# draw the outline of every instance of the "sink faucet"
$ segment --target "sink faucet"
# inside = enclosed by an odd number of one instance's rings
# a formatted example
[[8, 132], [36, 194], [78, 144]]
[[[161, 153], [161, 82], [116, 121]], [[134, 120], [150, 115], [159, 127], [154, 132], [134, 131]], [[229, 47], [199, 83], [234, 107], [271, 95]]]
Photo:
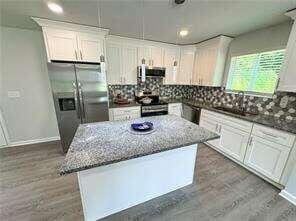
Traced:
[[238, 107], [240, 111], [244, 112], [245, 110], [245, 93], [243, 91], [239, 91], [238, 94], [238, 100], [237, 104], [238, 102]]

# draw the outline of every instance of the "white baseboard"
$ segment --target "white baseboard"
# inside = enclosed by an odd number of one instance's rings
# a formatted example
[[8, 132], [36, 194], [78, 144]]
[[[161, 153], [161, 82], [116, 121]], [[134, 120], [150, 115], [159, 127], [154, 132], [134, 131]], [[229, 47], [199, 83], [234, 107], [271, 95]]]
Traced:
[[5, 147], [19, 146], [33, 144], [47, 142], [60, 140], [60, 137], [58, 136], [54, 136], [56, 137], [51, 137], [36, 139], [30, 140], [20, 141], [14, 142], [10, 142], [8, 146]]
[[282, 190], [279, 194], [279, 195], [287, 200], [296, 206], [296, 196], [294, 196], [286, 191], [287, 190]]

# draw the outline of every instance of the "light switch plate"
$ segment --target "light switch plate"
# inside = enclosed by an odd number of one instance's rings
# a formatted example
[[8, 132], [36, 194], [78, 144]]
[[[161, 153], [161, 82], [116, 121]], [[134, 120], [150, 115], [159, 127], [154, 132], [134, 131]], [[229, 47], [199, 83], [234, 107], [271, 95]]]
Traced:
[[7, 94], [9, 98], [19, 98], [20, 96], [20, 91], [8, 91]]

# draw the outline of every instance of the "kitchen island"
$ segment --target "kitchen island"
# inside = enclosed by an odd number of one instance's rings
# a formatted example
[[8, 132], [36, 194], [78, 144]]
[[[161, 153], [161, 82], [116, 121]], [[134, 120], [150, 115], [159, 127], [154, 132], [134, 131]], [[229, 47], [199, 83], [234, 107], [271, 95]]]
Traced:
[[[84, 215], [86, 221], [95, 220], [99, 219], [146, 201], [183, 187], [192, 183], [193, 179], [197, 148], [197, 144], [213, 139], [218, 138], [218, 135], [200, 127], [186, 120], [174, 115], [164, 115], [166, 116], [149, 117], [128, 121], [106, 122], [83, 124], [79, 126], [65, 159], [60, 168], [60, 174], [67, 174], [77, 171]], [[149, 134], [137, 134], [130, 129], [130, 124], [134, 122], [142, 122], [144, 121], [151, 121], [154, 125], [155, 131]]]

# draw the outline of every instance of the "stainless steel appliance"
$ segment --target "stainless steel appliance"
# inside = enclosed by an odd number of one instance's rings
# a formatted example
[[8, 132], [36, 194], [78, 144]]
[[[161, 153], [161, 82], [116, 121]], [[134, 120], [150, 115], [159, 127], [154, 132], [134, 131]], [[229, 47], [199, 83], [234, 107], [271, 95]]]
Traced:
[[[135, 100], [139, 103], [141, 104], [141, 117], [150, 116], [164, 115], [168, 114], [168, 103], [165, 102], [160, 100], [158, 94], [153, 93], [150, 91], [146, 89], [147, 90], [140, 91], [136, 93], [135, 94]], [[146, 99], [144, 98], [148, 98], [152, 101], [150, 103], [142, 102]]]
[[108, 101], [106, 76], [100, 72], [100, 67], [98, 63], [91, 64], [55, 62], [56, 63], [48, 63], [48, 69], [55, 108], [62, 145], [64, 152], [67, 152], [76, 130], [79, 124], [102, 121], [108, 120]]
[[[165, 68], [157, 67], [146, 67], [145, 70], [145, 76], [148, 77], [165, 77]], [[142, 70], [140, 65], [137, 69], [138, 71], [138, 77], [140, 78], [142, 74]]]
[[191, 105], [183, 104], [182, 105], [182, 117], [194, 123], [199, 124], [200, 116], [201, 112], [201, 108], [192, 106]]

